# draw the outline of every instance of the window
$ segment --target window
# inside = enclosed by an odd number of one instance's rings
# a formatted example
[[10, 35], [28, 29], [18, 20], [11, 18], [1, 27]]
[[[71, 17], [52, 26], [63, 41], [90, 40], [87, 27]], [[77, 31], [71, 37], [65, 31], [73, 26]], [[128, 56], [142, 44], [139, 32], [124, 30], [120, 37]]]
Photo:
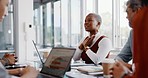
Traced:
[[[47, 8], [46, 6], [47, 10], [46, 8], [47, 11], [44, 13], [48, 15], [46, 16], [48, 17], [44, 17], [47, 19], [47, 32], [45, 32], [46, 34], [46, 38], [45, 39], [46, 43], [44, 44], [51, 46], [52, 46], [53, 40], [53, 30], [54, 32], [52, 24], [53, 23], [52, 18], [52, 14], [51, 10], [52, 12], [52, 7], [51, 2], [50, 2], [46, 4]], [[46, 12], [47, 12], [47, 13], [46, 13]]]
[[121, 48], [123, 45], [124, 47], [124, 45], [128, 38], [130, 32], [129, 32], [131, 28], [129, 27], [128, 20], [126, 18], [127, 14], [126, 13], [126, 9], [125, 11], [126, 7], [125, 8], [127, 0], [120, 0], [120, 34], [121, 42], [119, 43]]
[[99, 30], [101, 33], [102, 34], [103, 34], [108, 37], [113, 41], [112, 39], [113, 35], [113, 29], [112, 28], [113, 26], [112, 21], [113, 23], [112, 16], [113, 16], [112, 13], [112, 8], [113, 4], [112, 6], [112, 0], [98, 0], [98, 13], [101, 17], [102, 19], [102, 23]]
[[61, 13], [62, 11], [61, 16], [61, 20], [62, 24], [61, 22], [62, 25], [61, 34], [62, 32], [61, 36], [62, 40], [61, 38], [62, 41], [61, 42], [62, 46], [68, 46], [70, 42], [69, 37], [70, 39], [69, 35], [70, 37], [69, 32], [70, 32], [69, 29], [70, 25], [69, 27], [70, 23], [70, 22], [69, 18], [70, 20], [69, 12], [69, 7], [68, 9], [69, 4], [69, 0], [61, 0]]
[[54, 25], [53, 23], [54, 29], [54, 46], [60, 46], [61, 44], [61, 6], [60, 8], [61, 4], [60, 6], [60, 1], [56, 1], [55, 3], [54, 1], [54, 15], [53, 13], [54, 17]]
[[43, 10], [43, 7], [41, 5], [40, 7], [34, 10], [34, 24], [36, 28], [36, 41], [38, 45], [43, 45], [43, 12], [42, 14]]
[[95, 13], [95, 8], [94, 10], [95, 6], [94, 7], [95, 3], [94, 1], [96, 0], [86, 0], [85, 4], [86, 2], [85, 7], [86, 5], [86, 14], [91, 13]]
[[71, 18], [71, 26], [70, 24], [71, 28], [70, 31], [71, 29], [71, 33], [70, 37], [71, 35], [71, 41], [70, 39], [71, 43], [70, 41], [71, 46], [77, 46], [77, 44], [80, 40], [81, 36], [80, 38], [81, 34], [80, 36], [81, 32], [80, 34], [80, 27], [81, 29], [80, 22], [81, 22], [80, 19], [81, 21], [80, 16], [80, 0], [71, 0], [71, 13], [70, 11], [71, 15], [70, 14]]
[[84, 24], [85, 16], [89, 13], [98, 13], [102, 18], [102, 22], [101, 26], [99, 30], [100, 32], [108, 37], [112, 40], [114, 49], [115, 48], [122, 47], [125, 43], [128, 37], [130, 28], [128, 26], [128, 22], [126, 19], [126, 13], [124, 10], [124, 3], [128, 0], [59, 0], [55, 1], [49, 2], [43, 5], [37, 10], [35, 10], [35, 18], [37, 18], [39, 22], [37, 29], [37, 40], [39, 43], [40, 44], [47, 46], [52, 46], [50, 47], [56, 46], [75, 47], [76, 47], [81, 38], [87, 34], [85, 30], [84, 29]]

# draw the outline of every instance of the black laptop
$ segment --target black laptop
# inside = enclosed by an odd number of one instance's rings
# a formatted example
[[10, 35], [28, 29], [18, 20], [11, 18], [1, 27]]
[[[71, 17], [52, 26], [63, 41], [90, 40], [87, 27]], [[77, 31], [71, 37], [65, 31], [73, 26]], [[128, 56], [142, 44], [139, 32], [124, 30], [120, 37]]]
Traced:
[[60, 78], [64, 77], [65, 73], [68, 69], [72, 58], [74, 54], [75, 50], [74, 48], [63, 48], [55, 47], [57, 48], [52, 48], [51, 52], [49, 53], [48, 57], [45, 62], [40, 72], [41, 73], [39, 73], [37, 78]]

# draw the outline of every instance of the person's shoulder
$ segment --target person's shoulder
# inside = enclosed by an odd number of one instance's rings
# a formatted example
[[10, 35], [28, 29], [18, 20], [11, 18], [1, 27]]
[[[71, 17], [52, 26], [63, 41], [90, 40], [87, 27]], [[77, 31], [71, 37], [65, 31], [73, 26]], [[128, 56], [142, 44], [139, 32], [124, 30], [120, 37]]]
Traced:
[[106, 40], [104, 41], [109, 40], [111, 39], [109, 37], [105, 35], [100, 33], [99, 31], [96, 35], [97, 38], [97, 40], [100, 39], [102, 39], [99, 41]]
[[102, 39], [101, 40], [98, 44], [98, 46], [103, 46], [104, 47], [111, 46], [112, 45], [112, 41], [107, 37], [105, 37]]
[[109, 37], [105, 35], [101, 35], [100, 38], [105, 39], [111, 40], [110, 39]]
[[102, 38], [103, 41], [111, 41], [110, 38], [106, 37]]
[[101, 41], [99, 41], [104, 43], [105, 41], [105, 43], [108, 42], [106, 43], [111, 42], [110, 38], [106, 36], [102, 35], [101, 37], [102, 37]]

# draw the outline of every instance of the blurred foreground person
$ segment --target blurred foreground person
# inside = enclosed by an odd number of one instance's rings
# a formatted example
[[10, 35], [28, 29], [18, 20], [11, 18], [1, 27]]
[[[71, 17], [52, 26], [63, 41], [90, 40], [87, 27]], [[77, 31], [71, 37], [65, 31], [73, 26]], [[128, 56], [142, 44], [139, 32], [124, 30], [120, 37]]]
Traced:
[[148, 55], [147, 57], [148, 53], [148, 48], [147, 50], [148, 44], [148, 34], [147, 36], [148, 30], [148, 0], [129, 0], [132, 1], [138, 1], [140, 2], [142, 7], [138, 11], [135, 15], [133, 19], [132, 24], [134, 32], [133, 37], [134, 35], [134, 48], [133, 46], [134, 53], [133, 53], [134, 55], [133, 60], [135, 64], [135, 72], [133, 73], [131, 73], [127, 70], [130, 70], [124, 66], [124, 65], [119, 62], [117, 62], [114, 66], [112, 71], [113, 71], [112, 73], [114, 78], [147, 78], [148, 76]]
[[[12, 71], [10, 72], [17, 72], [18, 74], [19, 75], [20, 75], [20, 78], [36, 78], [36, 77], [38, 73], [39, 72], [35, 70], [35, 68], [28, 66], [26, 68]], [[7, 10], [9, 2], [9, 0], [0, 0], [0, 23], [7, 14], [9, 12]], [[8, 73], [0, 61], [0, 78], [19, 78], [19, 77], [13, 76], [8, 74]], [[8, 59], [6, 60], [11, 62], [8, 63], [12, 64], [16, 61], [13, 60], [15, 60], [13, 55], [9, 54], [11, 55], [7, 54], [3, 56]], [[10, 57], [8, 60], [9, 55]], [[4, 62], [3, 60], [2, 62]], [[12, 60], [14, 61], [11, 61]]]

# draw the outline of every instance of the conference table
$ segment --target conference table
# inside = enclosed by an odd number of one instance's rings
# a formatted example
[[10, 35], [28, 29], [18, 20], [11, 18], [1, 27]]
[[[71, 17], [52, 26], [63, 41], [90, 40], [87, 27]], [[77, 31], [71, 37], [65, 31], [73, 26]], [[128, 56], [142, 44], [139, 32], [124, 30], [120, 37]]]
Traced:
[[104, 78], [103, 75], [103, 70], [102, 72], [103, 69], [101, 65], [97, 65], [97, 66], [93, 64], [87, 64], [80, 62], [82, 63], [75, 63], [71, 64], [71, 70], [65, 73], [65, 74], [64, 78]]
[[88, 74], [83, 73], [78, 71], [79, 70], [73, 69], [71, 71], [67, 72], [66, 73], [64, 77], [65, 78], [104, 78], [103, 75], [103, 74], [94, 75]]

